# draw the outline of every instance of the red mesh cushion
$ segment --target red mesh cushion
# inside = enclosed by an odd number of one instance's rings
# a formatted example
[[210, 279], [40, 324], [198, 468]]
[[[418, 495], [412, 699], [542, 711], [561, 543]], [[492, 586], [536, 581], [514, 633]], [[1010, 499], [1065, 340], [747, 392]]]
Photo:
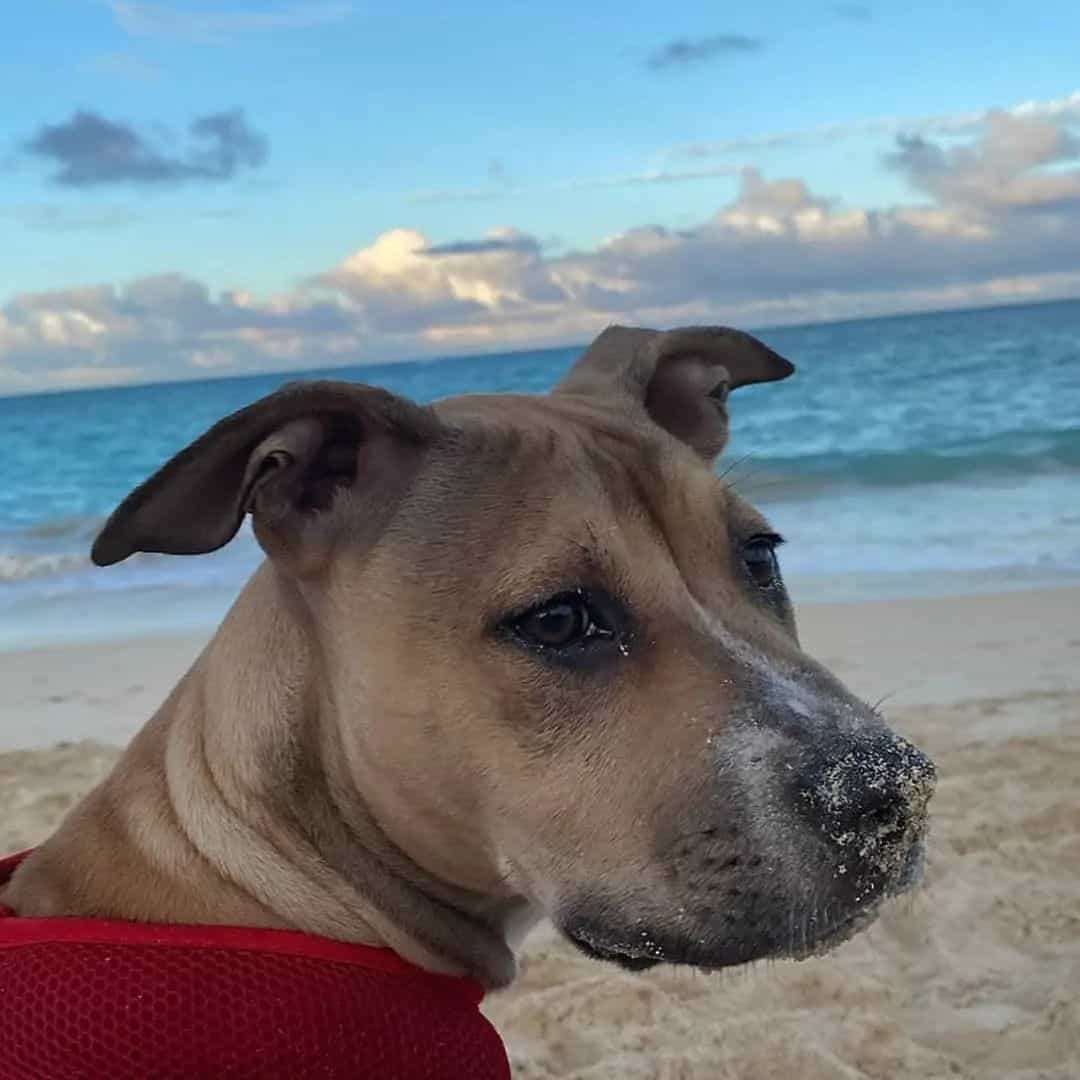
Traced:
[[[292, 932], [215, 927], [154, 926], [105, 920], [0, 918], [0, 1080], [80, 1080], [191, 1080], [201, 1077], [355, 1080], [368, 1077], [389, 1080], [508, 1080], [510, 1071], [500, 1039], [478, 1008], [481, 989], [471, 981], [427, 974], [384, 950], [347, 945]], [[0, 861], [0, 885], [12, 871], [11, 860]]]

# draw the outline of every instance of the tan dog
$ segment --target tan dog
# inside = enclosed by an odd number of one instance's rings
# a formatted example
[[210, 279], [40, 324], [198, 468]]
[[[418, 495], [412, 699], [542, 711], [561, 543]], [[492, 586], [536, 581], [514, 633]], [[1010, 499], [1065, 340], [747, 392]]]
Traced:
[[3, 899], [19, 913], [280, 927], [386, 946], [431, 971], [466, 973], [495, 988], [514, 978], [514, 949], [526, 927], [545, 914], [586, 952], [638, 968], [663, 960], [711, 968], [779, 955], [804, 955], [838, 941], [918, 877], [933, 765], [800, 649], [767, 522], [716, 476], [711, 464], [727, 439], [727, 390], [789, 376], [792, 366], [751, 336], [719, 327], [656, 331], [609, 328], [550, 396], [466, 396], [423, 408], [380, 390], [348, 383], [296, 383], [223, 420], [128, 497], [105, 526], [92, 555], [105, 565], [142, 551], [201, 554], [227, 543], [248, 512], [267, 558], [206, 649], [108, 777], [18, 871]]

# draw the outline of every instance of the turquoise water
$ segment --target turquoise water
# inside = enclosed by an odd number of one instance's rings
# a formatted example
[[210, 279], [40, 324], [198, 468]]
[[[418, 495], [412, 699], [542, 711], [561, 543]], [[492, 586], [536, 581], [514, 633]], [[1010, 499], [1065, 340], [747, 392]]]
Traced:
[[[783, 562], [797, 598], [840, 598], [1048, 582], [1080, 575], [1080, 302], [901, 317], [758, 332], [798, 366], [797, 376], [782, 384], [740, 390], [732, 400], [733, 436], [724, 464], [739, 461], [734, 480], [788, 538]], [[222, 552], [203, 558], [138, 557], [106, 571], [89, 566], [88, 545], [104, 517], [127, 491], [213, 422], [295, 376], [265, 376], [0, 399], [5, 458], [0, 497], [0, 647], [143, 630], [207, 625], [219, 618], [259, 555], [247, 531]], [[355, 367], [332, 374], [385, 386], [423, 401], [468, 391], [545, 391], [565, 372], [578, 350], [551, 350], [418, 363]]]

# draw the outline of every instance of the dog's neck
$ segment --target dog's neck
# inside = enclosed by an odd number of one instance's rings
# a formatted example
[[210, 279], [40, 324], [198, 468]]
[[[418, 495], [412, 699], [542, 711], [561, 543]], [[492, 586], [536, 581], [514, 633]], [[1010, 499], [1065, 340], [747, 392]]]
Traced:
[[152, 921], [214, 923], [291, 928], [343, 940], [387, 947], [427, 970], [473, 976], [490, 988], [505, 985], [514, 977], [511, 925], [528, 920], [527, 904], [519, 898], [460, 888], [428, 871], [386, 831], [348, 774], [333, 705], [319, 693], [318, 656], [299, 601], [268, 562], [255, 575], [209, 645], [152, 720], [135, 739], [112, 774], [70, 816], [17, 877], [5, 899], [21, 914], [91, 915]]

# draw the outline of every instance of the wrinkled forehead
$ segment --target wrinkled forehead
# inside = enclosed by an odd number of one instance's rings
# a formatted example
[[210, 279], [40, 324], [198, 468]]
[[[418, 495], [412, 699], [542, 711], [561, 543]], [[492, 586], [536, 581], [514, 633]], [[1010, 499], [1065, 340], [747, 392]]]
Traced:
[[733, 497], [709, 466], [646, 419], [609, 410], [542, 398], [501, 396], [458, 398], [438, 404], [437, 411], [452, 433], [423, 471], [395, 531], [397, 544], [407, 547], [412, 565], [454, 595], [482, 595], [490, 606], [506, 609], [541, 601], [559, 589], [595, 584], [627, 594], [669, 588], [674, 579], [692, 580], [715, 572], [715, 563], [727, 556], [731, 518], [754, 513]]

